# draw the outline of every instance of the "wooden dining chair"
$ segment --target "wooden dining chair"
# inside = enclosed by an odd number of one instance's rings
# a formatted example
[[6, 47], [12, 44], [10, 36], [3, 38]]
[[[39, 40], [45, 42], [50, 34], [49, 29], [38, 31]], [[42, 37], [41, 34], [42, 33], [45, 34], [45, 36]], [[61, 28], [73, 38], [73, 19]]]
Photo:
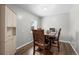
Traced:
[[32, 30], [33, 32], [33, 47], [34, 47], [33, 51], [33, 55], [35, 55], [35, 46], [38, 46], [38, 48], [42, 49], [44, 54], [45, 54], [45, 46], [46, 48], [47, 44], [45, 44], [45, 41], [44, 30]]
[[52, 43], [53, 48], [54, 47], [57, 47], [58, 49], [58, 53], [60, 50], [60, 48], [59, 39], [61, 31], [61, 29], [60, 27], [58, 34], [57, 38], [56, 36]]

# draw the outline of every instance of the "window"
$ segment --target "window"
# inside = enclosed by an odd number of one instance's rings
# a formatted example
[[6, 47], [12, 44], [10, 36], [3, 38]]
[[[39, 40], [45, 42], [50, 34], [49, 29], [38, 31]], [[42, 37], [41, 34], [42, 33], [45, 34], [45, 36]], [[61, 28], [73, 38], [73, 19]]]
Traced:
[[32, 29], [37, 29], [37, 24], [38, 24], [36, 20], [32, 20], [31, 30]]

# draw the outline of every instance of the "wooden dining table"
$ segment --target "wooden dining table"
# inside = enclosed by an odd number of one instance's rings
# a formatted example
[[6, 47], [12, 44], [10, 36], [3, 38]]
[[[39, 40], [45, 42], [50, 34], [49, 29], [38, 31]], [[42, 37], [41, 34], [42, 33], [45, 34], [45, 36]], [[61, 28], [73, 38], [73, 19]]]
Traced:
[[48, 49], [51, 49], [51, 44], [54, 40], [56, 36], [56, 32], [50, 32], [52, 33], [47, 33], [43, 34], [45, 35], [45, 42], [48, 43], [49, 47], [48, 45]]

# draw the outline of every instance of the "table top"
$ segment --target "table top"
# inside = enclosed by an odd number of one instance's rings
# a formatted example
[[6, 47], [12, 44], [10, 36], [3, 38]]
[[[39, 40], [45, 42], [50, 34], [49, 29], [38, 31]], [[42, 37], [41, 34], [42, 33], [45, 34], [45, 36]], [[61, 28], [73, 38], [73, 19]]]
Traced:
[[45, 33], [45, 35], [50, 36], [55, 36], [56, 34], [56, 32], [52, 32], [50, 33]]

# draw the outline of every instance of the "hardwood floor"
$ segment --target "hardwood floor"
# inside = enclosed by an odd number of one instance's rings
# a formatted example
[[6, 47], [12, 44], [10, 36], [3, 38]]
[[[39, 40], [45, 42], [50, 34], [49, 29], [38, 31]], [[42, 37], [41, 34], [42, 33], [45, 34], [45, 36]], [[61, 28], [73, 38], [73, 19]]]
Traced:
[[[76, 54], [69, 43], [60, 42], [60, 51], [59, 53], [56, 47], [52, 47], [50, 51], [48, 50], [46, 50], [46, 54], [44, 55], [76, 55]], [[33, 55], [33, 49], [32, 42], [27, 48], [29, 49], [23, 49], [23, 52], [22, 50], [16, 53], [16, 55]], [[37, 50], [35, 54], [36, 55], [43, 55], [42, 50], [41, 51]]]

